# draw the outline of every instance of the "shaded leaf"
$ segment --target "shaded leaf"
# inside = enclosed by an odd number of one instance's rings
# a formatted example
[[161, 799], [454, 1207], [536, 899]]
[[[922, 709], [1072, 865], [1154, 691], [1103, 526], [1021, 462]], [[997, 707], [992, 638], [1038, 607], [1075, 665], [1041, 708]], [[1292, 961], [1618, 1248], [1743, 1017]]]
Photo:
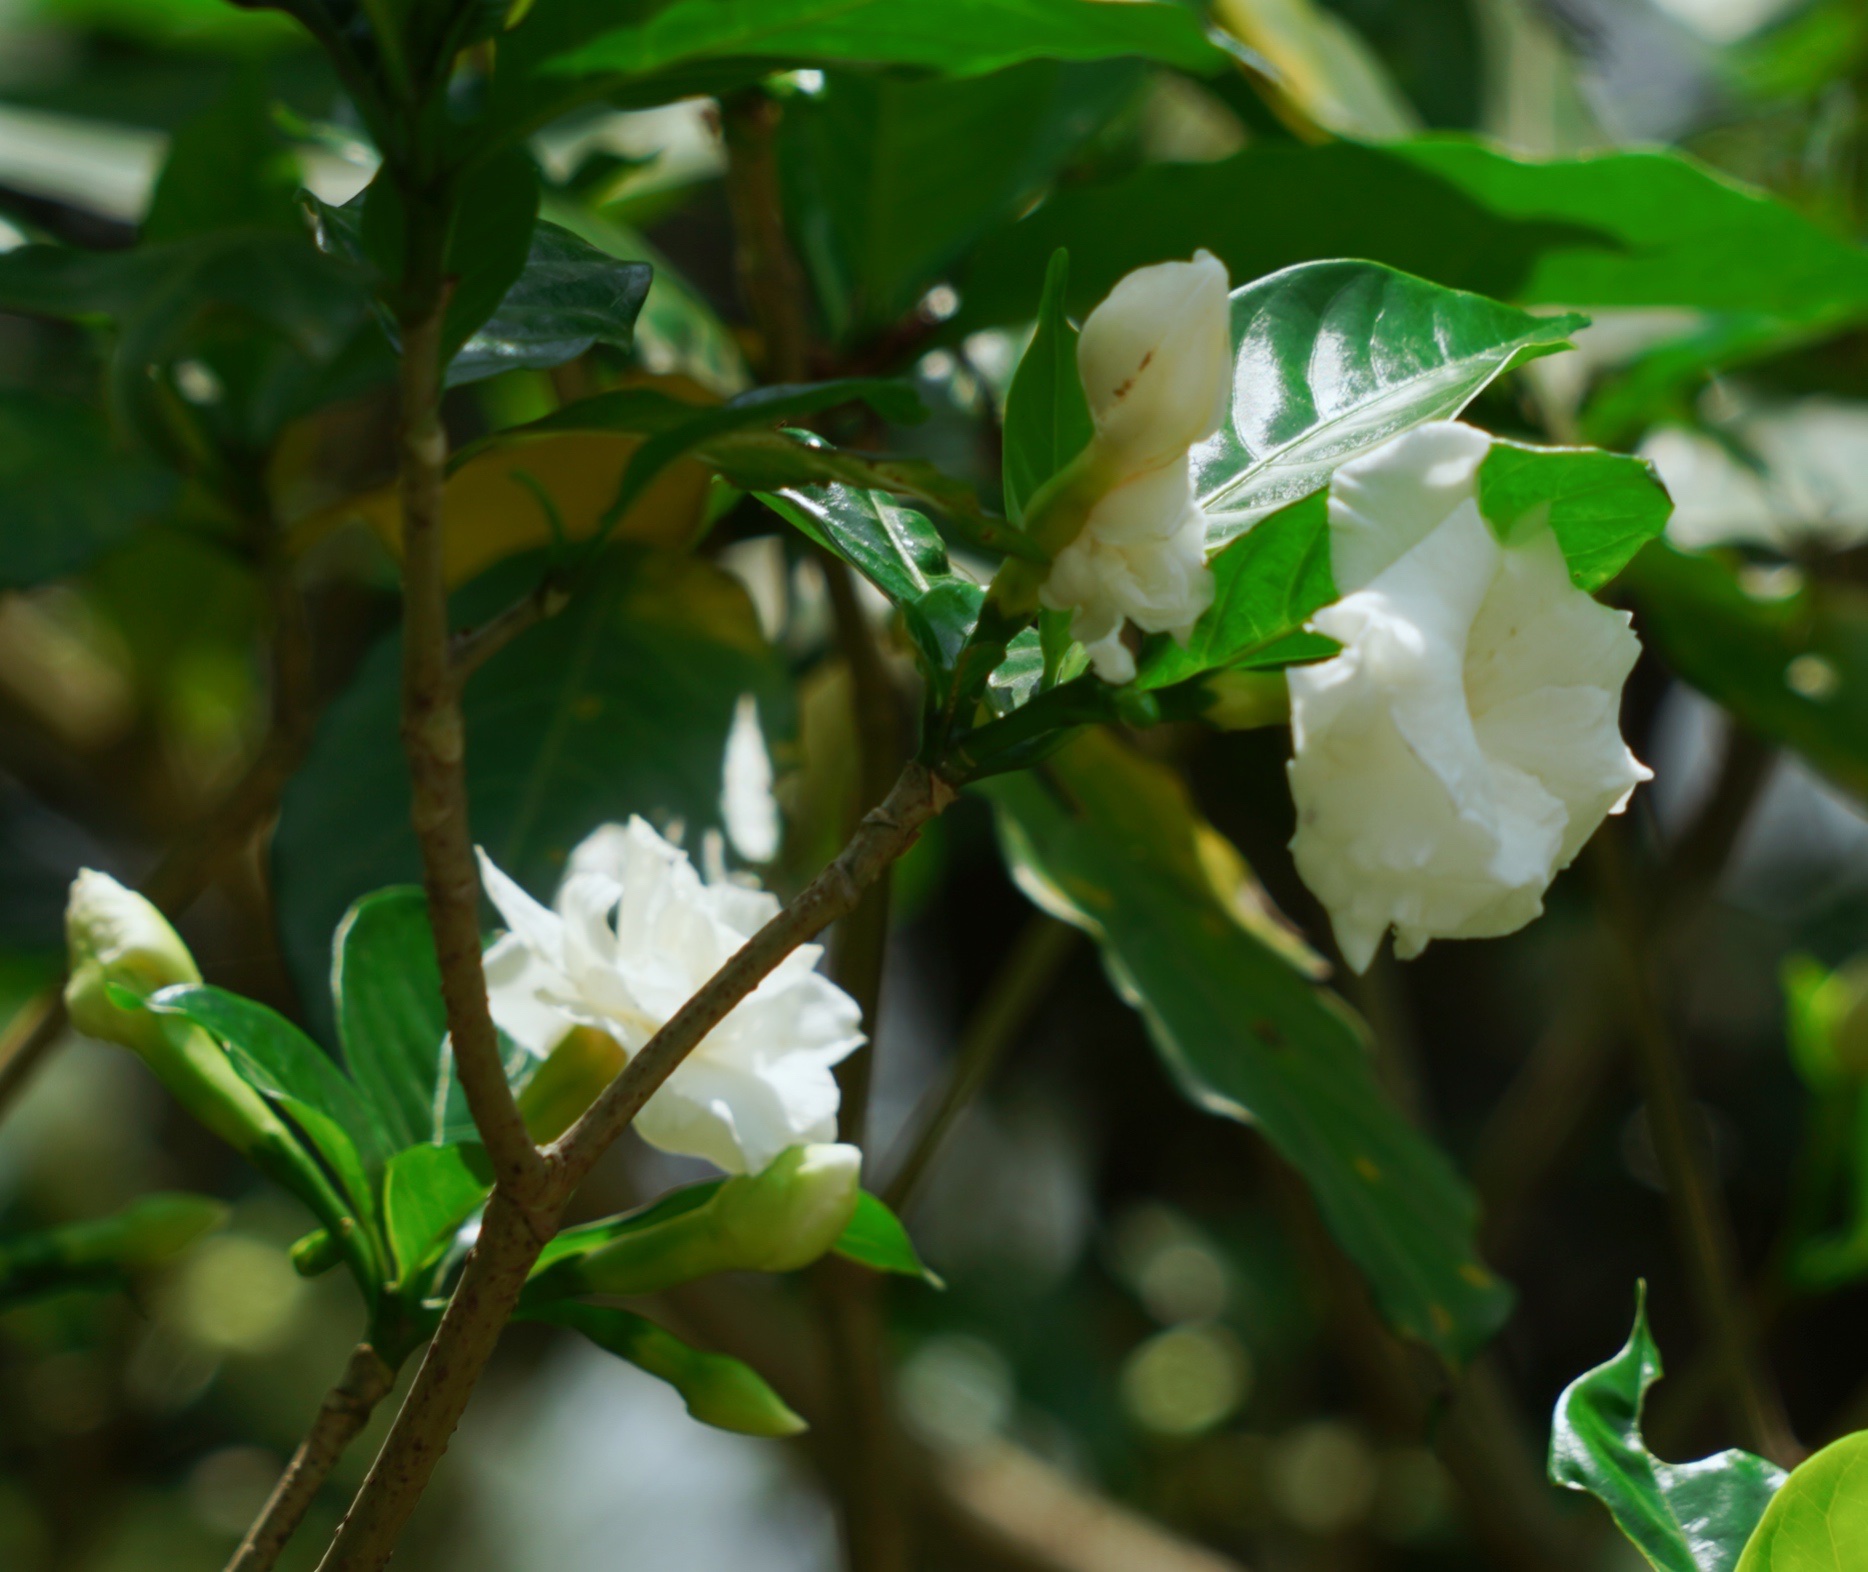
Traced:
[[1732, 1572], [1748, 1535], [1785, 1479], [1783, 1472], [1765, 1460], [1735, 1449], [1690, 1464], [1670, 1465], [1652, 1455], [1641, 1435], [1639, 1421], [1646, 1392], [1661, 1375], [1661, 1361], [1646, 1324], [1644, 1283], [1638, 1292], [1635, 1324], [1628, 1343], [1613, 1359], [1578, 1378], [1559, 1397], [1554, 1416], [1548, 1471], [1554, 1483], [1597, 1496], [1657, 1572]]
[[383, 1227], [394, 1261], [394, 1286], [405, 1295], [424, 1286], [414, 1280], [421, 1269], [442, 1252], [468, 1217], [485, 1201], [492, 1189], [492, 1171], [483, 1148], [477, 1145], [415, 1145], [397, 1153], [386, 1166], [383, 1183]]
[[1016, 370], [1007, 397], [1003, 425], [1003, 480], [1006, 513], [1014, 522], [1022, 517], [1025, 505], [1040, 487], [1088, 446], [1095, 429], [1077, 367], [1076, 352], [1078, 334], [1064, 311], [1068, 278], [1068, 255], [1060, 249], [1052, 258], [1045, 279], [1035, 333]]
[[331, 989], [345, 1062], [358, 1091], [369, 1105], [391, 1153], [428, 1142], [432, 1133], [442, 1043], [447, 1030], [437, 957], [424, 892], [416, 885], [379, 890], [360, 899], [345, 913], [332, 942]]
[[1275, 914], [1231, 846], [1197, 815], [1174, 774], [1125, 750], [1105, 732], [1085, 732], [1032, 772], [998, 777], [980, 788], [996, 807], [1003, 851], [1020, 888], [1041, 908], [1093, 935], [1117, 994], [1140, 1012], [1153, 1042], [1184, 1095], [1207, 1111], [1256, 1126], [1305, 1179], [1334, 1237], [1363, 1271], [1389, 1324], [1456, 1361], [1476, 1351], [1504, 1321], [1512, 1295], [1476, 1257], [1476, 1203], [1446, 1158], [1388, 1101], [1375, 1080], [1361, 1025], [1342, 1003], [1292, 964], [1303, 948]]
[[108, 1286], [121, 1282], [130, 1274], [164, 1264], [225, 1223], [229, 1209], [210, 1197], [181, 1193], [145, 1195], [111, 1217], [0, 1237], [0, 1305], [10, 1305], [35, 1296], [76, 1287]]

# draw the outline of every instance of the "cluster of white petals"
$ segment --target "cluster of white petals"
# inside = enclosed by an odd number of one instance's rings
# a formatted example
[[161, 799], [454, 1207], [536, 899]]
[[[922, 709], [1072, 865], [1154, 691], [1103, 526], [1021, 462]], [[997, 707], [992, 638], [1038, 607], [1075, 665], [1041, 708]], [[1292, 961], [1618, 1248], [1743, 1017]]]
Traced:
[[1226, 269], [1213, 255], [1200, 250], [1191, 261], [1158, 264], [1128, 273], [1085, 321], [1077, 347], [1078, 368], [1094, 422], [1093, 457], [1111, 482], [1075, 540], [1058, 554], [1040, 596], [1045, 607], [1072, 610], [1071, 635], [1086, 646], [1097, 676], [1116, 684], [1133, 679], [1135, 664], [1121, 637], [1126, 621], [1147, 632], [1168, 632], [1183, 640], [1213, 599], [1213, 582], [1205, 560], [1206, 518], [1193, 493], [1188, 449], [1215, 432], [1224, 416], [1232, 382]]
[[[630, 1057], [780, 908], [774, 895], [730, 881], [704, 882], [685, 854], [639, 818], [598, 828], [574, 851], [552, 908], [539, 904], [480, 852], [484, 888], [509, 929], [486, 954], [487, 982], [494, 1021], [515, 1041], [542, 1057], [578, 1025], [606, 1031]], [[640, 1112], [633, 1127], [650, 1143], [666, 1151], [706, 1158], [728, 1172], [759, 1171], [792, 1145], [835, 1141], [839, 1093], [831, 1068], [863, 1043], [860, 1008], [851, 997], [815, 969], [822, 947], [808, 944], [796, 949], [689, 1054]]]
[[1491, 439], [1469, 426], [1443, 421], [1408, 432], [1336, 471], [1329, 495], [1330, 550], [1340, 600], [1316, 616], [1311, 626], [1344, 646], [1338, 656], [1289, 671], [1294, 757], [1288, 769], [1299, 822], [1292, 846], [1299, 872], [1329, 910], [1340, 948], [1352, 968], [1364, 970], [1390, 926], [1402, 957], [1418, 954], [1435, 937], [1493, 937], [1519, 929], [1541, 913], [1543, 893], [1609, 813], [1618, 812], [1649, 771], [1633, 757], [1618, 729], [1621, 688], [1640, 651], [1625, 614], [1603, 606], [1574, 586], [1554, 534], [1542, 524], [1501, 544], [1478, 511], [1477, 476]]

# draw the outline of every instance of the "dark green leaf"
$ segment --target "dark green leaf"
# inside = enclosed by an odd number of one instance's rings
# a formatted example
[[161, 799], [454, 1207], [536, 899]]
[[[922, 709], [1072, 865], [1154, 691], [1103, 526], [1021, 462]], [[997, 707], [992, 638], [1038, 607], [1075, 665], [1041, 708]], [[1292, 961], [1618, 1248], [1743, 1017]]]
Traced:
[[1207, 164], [1154, 164], [1116, 181], [1066, 190], [975, 250], [961, 290], [966, 327], [1026, 319], [1053, 249], [1070, 245], [1073, 260], [1072, 307], [1086, 311], [1132, 268], [1210, 248], [1240, 280], [1320, 257], [1368, 258], [1446, 285], [1520, 303], [1579, 307], [1678, 306], [1830, 323], [1868, 312], [1868, 254], [1785, 206], [1670, 152], [1626, 152], [1544, 162], [1522, 161], [1472, 139], [1435, 136], [1374, 147], [1345, 142], [1309, 147], [1266, 140], [1229, 159]]
[[[698, 61], [748, 60], [810, 64], [867, 63], [918, 66], [955, 75], [980, 75], [1033, 59], [1088, 61], [1131, 55], [1198, 72], [1215, 72], [1231, 62], [1206, 36], [1192, 10], [1162, 0], [1140, 0], [1088, 9], [1078, 0], [917, 0], [908, 6], [889, 0], [675, 0], [649, 17], [598, 35], [550, 64], [558, 75], [643, 77]], [[602, 8], [586, 5], [586, 14], [601, 16]]]
[[[366, 1284], [380, 1281], [375, 1223], [377, 1216], [375, 1191], [356, 1144], [347, 1132], [321, 1108], [286, 1093], [268, 1093], [271, 1099], [298, 1129], [338, 1181], [352, 1217], [365, 1225], [362, 1230], [351, 1228], [346, 1242], [359, 1262], [370, 1263]], [[249, 1062], [230, 1054], [244, 1070]]]
[[541, 220], [534, 227], [525, 266], [490, 316], [467, 340], [447, 369], [448, 385], [459, 385], [517, 367], [547, 368], [571, 361], [599, 342], [627, 348], [650, 287], [652, 271], [648, 263], [618, 260], [555, 224]]
[[178, 1193], [146, 1195], [108, 1218], [0, 1237], [0, 1305], [10, 1305], [31, 1297], [75, 1287], [112, 1285], [139, 1271], [164, 1264], [207, 1233], [222, 1226], [228, 1216], [226, 1205], [209, 1197]]
[[344, 916], [333, 941], [331, 988], [345, 1061], [356, 1087], [370, 1106], [392, 1152], [425, 1143], [432, 1137], [442, 1044], [447, 1029], [438, 963], [423, 890], [412, 885], [376, 891], [357, 901]]
[[1006, 514], [1017, 522], [1031, 496], [1087, 446], [1095, 430], [1076, 363], [1077, 333], [1065, 312], [1069, 257], [1061, 248], [1052, 258], [1046, 277], [1034, 336], [1018, 366], [1008, 393], [1003, 425], [1003, 479]]
[[778, 134], [788, 220], [832, 338], [841, 341], [886, 328], [912, 310], [928, 288], [941, 280], [989, 225], [1003, 221], [1046, 184], [1066, 158], [1141, 84], [1142, 71], [1128, 61], [1069, 66], [1037, 60], [993, 75], [957, 80], [871, 72], [830, 72], [821, 91], [788, 100]]
[[905, 1228], [890, 1208], [879, 1198], [864, 1190], [859, 1195], [855, 1215], [833, 1248], [835, 1253], [878, 1271], [917, 1278], [936, 1288], [944, 1287], [943, 1281], [922, 1262]]
[[[475, 834], [498, 864], [536, 894], [549, 896], [570, 850], [596, 825], [637, 813], [684, 818], [691, 839], [718, 822], [725, 741], [740, 694], [758, 694], [769, 733], [782, 736], [788, 724], [789, 689], [741, 586], [704, 562], [615, 549], [563, 613], [522, 636], [476, 671], [464, 694], [468, 781]], [[420, 859], [409, 822], [406, 776], [398, 738], [399, 641], [392, 637], [369, 654], [353, 685], [324, 716], [306, 764], [287, 791], [273, 851], [284, 947], [308, 1005], [324, 988], [331, 931], [351, 902], [367, 891], [420, 876]], [[505, 563], [459, 593], [455, 607], [460, 623], [477, 623], [533, 587], [543, 562], [529, 557]]]
[[[477, 168], [460, 195], [447, 250], [447, 270], [456, 282], [448, 304], [442, 347], [443, 363], [450, 363], [502, 307], [510, 291], [518, 286], [532, 254], [539, 195], [538, 171], [529, 154], [516, 148], [504, 151]], [[383, 175], [378, 175], [371, 192], [394, 190]]]
[[1811, 763], [1857, 794], [1868, 793], [1868, 594], [1849, 584], [1792, 581], [1789, 594], [1776, 579], [1752, 586], [1726, 557], [1688, 555], [1658, 541], [1641, 553], [1624, 573], [1624, 584], [1636, 604], [1636, 630], [1677, 674], [1731, 710], [1744, 727], [1800, 751]]
[[601, 1347], [676, 1388], [694, 1419], [718, 1428], [761, 1437], [782, 1437], [799, 1433], [808, 1427], [751, 1367], [727, 1356], [696, 1350], [643, 1317], [621, 1309], [561, 1301], [522, 1313], [527, 1318], [573, 1327]]
[[300, 182], [298, 166], [272, 121], [263, 78], [252, 70], [239, 73], [225, 98], [176, 129], [139, 233], [143, 243], [177, 240], [225, 229], [260, 227], [303, 233], [304, 221], [296, 196]]
[[1673, 506], [1653, 467], [1643, 459], [1591, 449], [1539, 448], [1495, 439], [1479, 471], [1479, 503], [1482, 514], [1502, 540], [1509, 541], [1520, 526], [1536, 527], [1547, 520], [1561, 546], [1573, 581], [1581, 589], [1592, 592], [1612, 580], [1643, 547], [1662, 533]]
[[25, 588], [77, 571], [125, 537], [141, 521], [165, 509], [177, 491], [176, 477], [145, 460], [116, 449], [103, 417], [84, 405], [39, 394], [0, 393], [0, 589]]
[[416, 1275], [445, 1248], [464, 1221], [485, 1201], [492, 1188], [492, 1173], [483, 1148], [477, 1145], [413, 1145], [397, 1153], [387, 1164], [383, 1184], [383, 1220], [395, 1268], [394, 1287], [404, 1294], [422, 1289]]
[[1565, 348], [1581, 317], [1537, 318], [1478, 296], [1448, 290], [1371, 263], [1321, 262], [1291, 268], [1233, 292], [1231, 323], [1237, 366], [1232, 404], [1219, 433], [1194, 450], [1195, 491], [1208, 512], [1210, 541], [1229, 541], [1264, 515], [1325, 485], [1334, 468], [1412, 426], [1455, 415], [1494, 378], [1525, 361]]
[[[272, 1100], [288, 1099], [321, 1111], [342, 1131], [352, 1148], [375, 1172], [387, 1158], [391, 1146], [371, 1110], [331, 1058], [296, 1026], [265, 1005], [209, 985], [179, 985], [162, 990], [147, 1001], [151, 1011], [190, 1020], [224, 1044], [235, 1066], [254, 1087]], [[321, 1153], [337, 1168], [336, 1160], [321, 1148]], [[370, 1213], [365, 1185], [365, 1216]]]
[[1455, 1360], [1483, 1345], [1505, 1318], [1512, 1295], [1476, 1257], [1476, 1204], [1446, 1158], [1388, 1101], [1375, 1080], [1361, 1026], [1345, 1006], [1313, 981], [1318, 962], [1278, 920], [1230, 845], [1197, 816], [1173, 773], [1126, 751], [1106, 733], [1091, 730], [1028, 773], [998, 777], [981, 788], [997, 807], [1002, 844], [1020, 887], [1046, 910], [1097, 938], [1112, 985], [1141, 1014], [1154, 1044], [1185, 1095], [1210, 1112], [1254, 1125], [1303, 1176], [1336, 1239], [1363, 1270], [1390, 1325]]
[[1772, 1499], [1739, 1560], [1736, 1572], [1856, 1572], [1868, 1543], [1868, 1432], [1857, 1432], [1827, 1446], [1799, 1465]]
[[1554, 1483], [1595, 1495], [1658, 1572], [1732, 1572], [1750, 1533], [1786, 1476], [1764, 1459], [1733, 1449], [1684, 1466], [1664, 1463], [1649, 1451], [1639, 1431], [1645, 1393], [1661, 1375], [1660, 1357], [1646, 1326], [1644, 1283], [1638, 1293], [1635, 1324], [1628, 1343], [1616, 1357], [1579, 1377], [1559, 1397], [1554, 1416], [1548, 1471]]

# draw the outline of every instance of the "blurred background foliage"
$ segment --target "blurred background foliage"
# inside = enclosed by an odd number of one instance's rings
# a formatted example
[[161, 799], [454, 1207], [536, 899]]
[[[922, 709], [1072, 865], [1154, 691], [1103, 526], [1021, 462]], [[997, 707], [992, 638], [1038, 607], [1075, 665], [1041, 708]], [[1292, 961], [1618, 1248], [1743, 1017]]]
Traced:
[[[1713, 556], [1646, 554], [1618, 586], [1650, 648], [1631, 688], [1629, 735], [1657, 773], [1612, 844], [1623, 869], [1579, 866], [1530, 930], [1338, 980], [1373, 1027], [1383, 1085], [1473, 1181], [1488, 1259], [1518, 1292], [1504, 1332], [1455, 1389], [1417, 1378], [1289, 1172], [1250, 1131], [1189, 1106], [1085, 943], [1034, 910], [1008, 876], [986, 800], [967, 800], [924, 839], [898, 877], [869, 1149], [884, 1173], [957, 1054], [1000, 1057], [906, 1214], [947, 1292], [894, 1283], [887, 1302], [897, 1394], [926, 1487], [925, 1564], [1157, 1569], [1626, 1568], [1596, 1509], [1541, 1482], [1546, 1417], [1561, 1385], [1621, 1344], [1638, 1276], [1676, 1375], [1658, 1391], [1648, 1433], [1664, 1456], [1696, 1456], [1731, 1440], [1671, 1236], [1616, 966], [1632, 932], [1655, 956], [1740, 1244], [1751, 1324], [1808, 1443], [1868, 1424], [1867, 1013], [1852, 958], [1868, 937], [1868, 262], [1868, 10], [1847, 0], [1220, 0], [1212, 13], [1271, 73], [1200, 79], [1136, 62], [1034, 63], [963, 81], [859, 70], [791, 74], [777, 146], [792, 240], [811, 294], [820, 374], [909, 372], [935, 413], [924, 426], [833, 432], [932, 459], [996, 496], [1000, 407], [1053, 243], [1070, 243], [1081, 307], [1133, 262], [1221, 245], [1239, 282], [1291, 260], [1359, 254], [1521, 301], [1594, 310], [1578, 350], [1507, 377], [1473, 412], [1500, 434], [1613, 441], [1652, 457], [1676, 498], [1672, 542]], [[83, 863], [140, 876], [291, 726], [321, 715], [270, 841], [225, 855], [183, 926], [209, 978], [322, 1026], [330, 928], [352, 897], [415, 872], [393, 740], [393, 410], [375, 330], [256, 365], [198, 321], [171, 380], [193, 419], [176, 423], [111, 357], [156, 292], [141, 283], [75, 321], [0, 314], [0, 1017], [56, 974], [64, 884]], [[11, 1232], [98, 1218], [158, 1189], [225, 1197], [226, 1226], [175, 1257], [0, 1314], [0, 1565], [12, 1572], [183, 1572], [222, 1564], [356, 1334], [360, 1310], [339, 1279], [300, 1280], [285, 1253], [308, 1219], [172, 1108], [128, 1056], [73, 1042], [54, 1054], [0, 1128], [0, 1222]], [[821, 564], [771, 514], [684, 461], [632, 506], [606, 583], [469, 689], [477, 831], [502, 864], [543, 885], [593, 821], [640, 811], [698, 834], [722, 819], [719, 765], [740, 693], [755, 693], [786, 822], [773, 882], [794, 889], [838, 846], [858, 795], [850, 689]], [[296, 186], [338, 205], [367, 182], [374, 159], [320, 57], [285, 19], [208, 0], [8, 0], [0, 9], [0, 246], [46, 237], [97, 250], [294, 218]], [[475, 1572], [831, 1567], [835, 1532], [809, 1443], [759, 1444], [698, 1428], [668, 1391], [563, 1333], [516, 1327], [397, 1564]], [[457, 444], [642, 380], [701, 405], [745, 389], [761, 352], [737, 293], [718, 114], [699, 100], [582, 112], [536, 139], [547, 217], [605, 252], [658, 268], [633, 344], [457, 387], [446, 410]], [[499, 606], [554, 534], [588, 535], [639, 438], [587, 432], [467, 458], [450, 487], [450, 571], [471, 605]], [[1130, 741], [1183, 769], [1203, 812], [1314, 942], [1327, 926], [1290, 869], [1284, 736], [1164, 726]], [[1664, 212], [1596, 185], [1525, 208], [1434, 131], [1478, 132], [1527, 159], [1667, 143], [1774, 195], [1806, 225], [1681, 188]], [[666, 1307], [705, 1339], [753, 1349], [800, 1306], [735, 1283]], [[1562, 226], [1609, 233], [1634, 272], [1671, 225], [1662, 282], [1616, 290], [1563, 263]], [[607, 1159], [587, 1204], [611, 1211], [689, 1171], [631, 1141]], [[278, 574], [309, 607], [303, 671], [281, 669]], [[257, 543], [235, 505], [242, 485], [262, 487], [280, 539]], [[192, 428], [245, 465], [215, 476], [175, 449]], [[331, 1523], [327, 1502], [293, 1551], [302, 1566]], [[383, 1416], [342, 1466], [359, 1479]]]

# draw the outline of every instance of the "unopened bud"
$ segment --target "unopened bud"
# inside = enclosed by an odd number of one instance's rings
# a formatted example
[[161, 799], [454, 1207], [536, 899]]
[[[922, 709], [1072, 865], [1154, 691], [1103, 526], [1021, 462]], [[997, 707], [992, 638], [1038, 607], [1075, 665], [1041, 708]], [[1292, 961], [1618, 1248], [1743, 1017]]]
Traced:
[[836, 1243], [854, 1215], [860, 1186], [861, 1151], [848, 1144], [815, 1144], [789, 1148], [759, 1174], [730, 1179], [714, 1201], [719, 1227], [746, 1268], [770, 1272], [794, 1271], [820, 1258]]
[[70, 1019], [82, 1033], [146, 1054], [163, 1038], [162, 1024], [145, 1011], [121, 1003], [111, 995], [117, 989], [141, 999], [171, 984], [200, 982], [200, 973], [185, 944], [154, 905], [107, 874], [85, 868], [72, 883], [66, 913], [70, 973], [65, 996]]

